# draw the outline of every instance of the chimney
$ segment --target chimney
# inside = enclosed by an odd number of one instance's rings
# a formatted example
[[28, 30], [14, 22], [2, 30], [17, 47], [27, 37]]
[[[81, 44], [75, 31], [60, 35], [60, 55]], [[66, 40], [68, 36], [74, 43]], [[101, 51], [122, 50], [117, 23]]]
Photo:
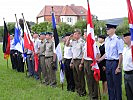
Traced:
[[75, 6], [75, 4], [71, 4], [71, 6]]

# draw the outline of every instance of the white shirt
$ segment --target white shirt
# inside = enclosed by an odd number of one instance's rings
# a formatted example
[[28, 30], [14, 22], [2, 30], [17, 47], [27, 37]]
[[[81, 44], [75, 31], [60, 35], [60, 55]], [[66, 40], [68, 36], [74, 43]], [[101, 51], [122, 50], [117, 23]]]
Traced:
[[34, 40], [34, 47], [35, 53], [37, 53], [39, 49], [41, 42], [39, 39], [35, 39], [37, 40]]
[[13, 39], [11, 40], [10, 41], [10, 50], [15, 50], [14, 39]]
[[133, 64], [132, 60], [131, 47], [127, 47], [129, 46], [125, 47], [124, 46], [123, 55], [123, 70], [125, 71], [129, 71], [133, 70]]
[[64, 49], [64, 58], [69, 59], [73, 58], [72, 57], [72, 47], [65, 46]]
[[[93, 60], [89, 57], [87, 57], [87, 43], [85, 43], [84, 50], [83, 58], [86, 60]], [[97, 45], [96, 44], [96, 48], [94, 49], [96, 52], [97, 55], [99, 53], [100, 55], [100, 51]], [[95, 56], [96, 56], [96, 55], [95, 54]]]

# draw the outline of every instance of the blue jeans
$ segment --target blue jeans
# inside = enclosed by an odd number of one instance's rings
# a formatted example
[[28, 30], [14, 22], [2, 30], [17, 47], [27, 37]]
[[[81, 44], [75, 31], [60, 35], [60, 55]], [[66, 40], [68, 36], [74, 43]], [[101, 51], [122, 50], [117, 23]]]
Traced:
[[27, 55], [27, 60], [26, 58], [28, 67], [29, 76], [33, 76], [34, 74], [34, 69], [32, 61], [31, 55]]
[[115, 74], [115, 71], [118, 65], [118, 61], [116, 60], [111, 61], [107, 60], [106, 61], [106, 75], [108, 88], [109, 100], [122, 100], [122, 90], [121, 86], [122, 82], [122, 73], [121, 72], [117, 74]]

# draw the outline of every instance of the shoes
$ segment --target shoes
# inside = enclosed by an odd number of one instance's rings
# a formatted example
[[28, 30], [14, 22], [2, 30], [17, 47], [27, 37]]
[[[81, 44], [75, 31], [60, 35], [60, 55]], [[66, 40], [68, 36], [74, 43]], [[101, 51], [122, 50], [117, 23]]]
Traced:
[[86, 96], [86, 91], [82, 93], [79, 93], [80, 98], [81, 97]]

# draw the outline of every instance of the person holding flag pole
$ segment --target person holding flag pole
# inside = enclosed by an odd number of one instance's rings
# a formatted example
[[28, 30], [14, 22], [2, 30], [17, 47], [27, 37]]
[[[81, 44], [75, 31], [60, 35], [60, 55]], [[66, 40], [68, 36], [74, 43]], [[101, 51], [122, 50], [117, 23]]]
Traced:
[[96, 60], [100, 55], [100, 52], [96, 44], [95, 38], [94, 35], [94, 27], [92, 22], [92, 18], [90, 10], [89, 1], [87, 0], [88, 5], [88, 9], [87, 24], [87, 31], [85, 28], [84, 33], [84, 37], [86, 41], [84, 48], [84, 50], [83, 57], [79, 66], [79, 68], [82, 68], [84, 65], [85, 70], [84, 70], [85, 72], [87, 83], [89, 94], [90, 100], [98, 100], [98, 88], [99, 88], [99, 95], [101, 100], [100, 88], [98, 86], [99, 86], [100, 75], [100, 71], [97, 63]]
[[33, 40], [29, 29], [27, 24], [24, 18], [23, 12], [22, 15], [24, 23], [24, 48], [28, 49], [34, 52], [33, 53], [34, 58], [33, 56], [34, 60], [34, 73], [35, 77], [38, 81], [39, 77], [37, 74], [35, 75], [35, 73], [39, 72], [38, 71], [38, 66], [39, 68], [38, 64], [39, 65], [38, 59], [38, 55], [35, 53]]
[[52, 23], [53, 29], [54, 33], [53, 31], [54, 35], [55, 47], [55, 52], [57, 56], [60, 66], [60, 82], [62, 85], [62, 90], [63, 90], [64, 76], [64, 64], [62, 62], [62, 54], [61, 47], [59, 41], [58, 32], [57, 34], [56, 24], [54, 12], [53, 7], [52, 8]]
[[127, 100], [132, 100], [133, 98], [133, 42], [132, 44], [133, 40], [133, 11], [130, 0], [127, 0], [128, 16], [129, 26], [130, 32], [123, 34], [123, 39], [125, 43], [125, 44], [128, 46], [124, 47], [123, 54], [123, 62], [124, 78], [125, 88], [126, 92]]
[[[17, 50], [17, 64], [18, 62], [17, 67], [17, 71], [20, 72], [24, 72], [24, 45], [23, 41], [24, 43], [23, 39], [22, 35], [23, 37], [23, 31], [19, 23], [18, 24], [16, 13], [15, 15], [16, 22], [15, 29], [14, 42], [15, 50]], [[20, 18], [19, 22], [21, 20]]]

